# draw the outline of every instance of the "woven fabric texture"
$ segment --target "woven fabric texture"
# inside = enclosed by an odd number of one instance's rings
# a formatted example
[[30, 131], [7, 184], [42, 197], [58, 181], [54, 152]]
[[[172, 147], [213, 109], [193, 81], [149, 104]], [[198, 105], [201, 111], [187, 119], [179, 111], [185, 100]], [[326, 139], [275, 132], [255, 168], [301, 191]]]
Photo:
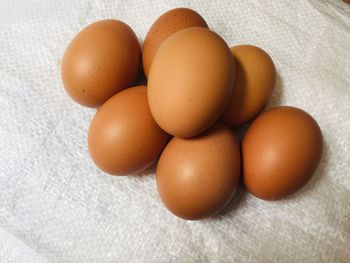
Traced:
[[[256, 0], [234, 1], [227, 0], [177, 1], [48, 0], [23, 1], [17, 0], [0, 0], [0, 258], [0, 262], [207, 262], [349, 262], [350, 256], [350, 6], [339, 0]], [[245, 43], [256, 45], [266, 50], [274, 60], [278, 73], [277, 84], [269, 107], [276, 105], [289, 105], [299, 107], [309, 112], [318, 121], [324, 135], [324, 151], [318, 170], [310, 182], [293, 196], [279, 202], [266, 202], [253, 197], [240, 187], [230, 205], [220, 215], [200, 221], [186, 221], [176, 218], [165, 209], [157, 194], [153, 167], [140, 176], [112, 177], [98, 170], [91, 161], [87, 148], [87, 130], [95, 111], [76, 104], [65, 93], [60, 77], [60, 62], [66, 46], [76, 33], [91, 22], [106, 18], [118, 19], [130, 24], [142, 42], [150, 26], [159, 15], [172, 8], [180, 6], [190, 7], [202, 14], [211, 29], [219, 33], [230, 46]]]

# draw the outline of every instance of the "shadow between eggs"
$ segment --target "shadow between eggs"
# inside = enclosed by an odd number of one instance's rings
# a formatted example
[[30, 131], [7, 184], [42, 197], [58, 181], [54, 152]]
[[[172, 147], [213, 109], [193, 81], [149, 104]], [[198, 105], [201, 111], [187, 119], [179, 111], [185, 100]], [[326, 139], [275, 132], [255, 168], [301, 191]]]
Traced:
[[280, 106], [283, 100], [283, 89], [284, 89], [282, 81], [280, 76], [277, 72], [276, 75], [276, 81], [274, 89], [269, 102], [265, 108], [254, 118], [250, 121], [234, 129], [233, 130], [233, 131], [237, 138], [239, 143], [241, 143], [243, 137], [250, 125], [254, 120], [257, 117], [263, 112], [273, 107]]
[[278, 72], [276, 72], [276, 80], [273, 92], [271, 96], [271, 98], [266, 108], [267, 109], [272, 108], [270, 107], [280, 106], [283, 102], [284, 95], [283, 93], [284, 89], [284, 85], [283, 84], [282, 79]]
[[229, 204], [222, 210], [217, 214], [213, 216], [208, 218], [208, 220], [215, 220], [219, 219], [224, 216], [232, 216], [245, 204], [249, 194], [244, 187], [242, 183], [239, 183], [239, 184], [236, 191]]
[[158, 161], [158, 160], [155, 162], [150, 166], [144, 170], [141, 171], [135, 174], [135, 176], [151, 176], [155, 175], [157, 165]]

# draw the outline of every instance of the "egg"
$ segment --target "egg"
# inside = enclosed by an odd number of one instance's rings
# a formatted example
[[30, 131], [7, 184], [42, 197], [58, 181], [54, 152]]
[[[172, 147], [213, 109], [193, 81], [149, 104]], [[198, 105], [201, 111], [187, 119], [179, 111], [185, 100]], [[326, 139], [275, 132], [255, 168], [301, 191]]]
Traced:
[[137, 173], [153, 164], [170, 138], [155, 122], [150, 112], [147, 100], [147, 91], [146, 86], [138, 86], [124, 90], [112, 97], [99, 108], [90, 125], [88, 136], [88, 146], [91, 157], [99, 168], [108, 173], [114, 175], [124, 175]]
[[240, 171], [240, 157], [239, 148], [235, 137], [229, 128], [225, 125], [221, 123], [217, 123], [204, 133], [192, 138], [183, 139], [174, 137], [165, 148], [159, 160], [156, 172], [156, 178], [157, 188], [161, 199], [165, 205], [172, 213], [181, 218], [193, 220], [200, 219], [216, 214], [224, 208], [231, 200], [236, 190], [239, 179]]
[[230, 99], [233, 87], [235, 72], [235, 66], [233, 57], [229, 48], [223, 39], [218, 35], [208, 29], [197, 27], [184, 29], [167, 38], [160, 47], [153, 61], [148, 80], [148, 97], [151, 111], [154, 118], [161, 128], [170, 134], [179, 137], [192, 137], [206, 130], [219, 118]]
[[102, 20], [89, 25], [76, 35], [67, 48], [62, 59], [61, 74], [64, 86], [67, 92], [76, 102], [89, 107], [98, 107], [116, 93], [132, 85], [136, 78], [139, 69], [140, 53], [140, 47], [136, 36], [132, 29], [126, 24], [117, 20]]
[[194, 11], [188, 8], [176, 8], [166, 12], [157, 19], [153, 24], [149, 30], [144, 41], [142, 52], [142, 57], [145, 74], [147, 78], [154, 57], [159, 47], [163, 42], [167, 38], [174, 33], [186, 28], [193, 27], [202, 27], [209, 28], [206, 22], [201, 15]]
[[300, 109], [292, 107], [280, 106], [263, 113], [256, 118], [247, 131], [243, 139], [242, 146], [243, 172], [243, 179], [245, 186], [249, 192], [259, 198], [267, 200], [275, 200], [280, 199], [292, 194], [306, 184], [315, 172], [321, 157], [322, 151], [322, 137], [320, 128], [315, 120], [307, 113]]
[[236, 76], [235, 87], [230, 101], [228, 106], [224, 112], [222, 119], [225, 123], [232, 127], [236, 127], [251, 120], [261, 112], [267, 104], [270, 98], [274, 88], [276, 77], [276, 70], [273, 62], [270, 56], [265, 51], [258, 47], [250, 45], [241, 45], [230, 48], [235, 59], [236, 65]]

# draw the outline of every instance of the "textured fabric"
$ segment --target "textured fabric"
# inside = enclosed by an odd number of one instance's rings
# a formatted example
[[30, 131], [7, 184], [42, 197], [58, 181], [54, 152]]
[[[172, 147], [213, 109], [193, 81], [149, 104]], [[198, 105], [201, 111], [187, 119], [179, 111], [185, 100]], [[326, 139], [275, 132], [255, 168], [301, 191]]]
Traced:
[[[349, 262], [350, 256], [350, 6], [339, 0], [304, 0], [284, 1], [280, 0], [210, 1], [146, 1], [38, 0], [32, 1], [0, 0], [0, 258], [1, 262], [230, 262]], [[65, 93], [60, 77], [60, 61], [65, 48], [74, 35], [87, 24], [100, 19], [113, 18], [122, 20], [130, 25], [142, 41], [149, 27], [158, 16], [167, 10], [179, 6], [191, 7], [201, 13], [211, 28], [217, 32], [231, 45], [247, 43], [262, 47], [271, 55], [277, 67], [278, 77], [276, 88], [270, 105], [288, 105], [300, 107], [313, 115], [319, 123], [324, 137], [324, 153], [317, 172], [307, 186], [283, 201], [269, 202], [259, 200], [240, 188], [229, 206], [220, 215], [200, 221], [186, 221], [176, 218], [164, 208], [156, 192], [154, 167], [144, 172], [141, 176], [113, 177], [103, 173], [94, 166], [89, 156], [86, 143], [88, 126], [95, 111], [75, 104]]]

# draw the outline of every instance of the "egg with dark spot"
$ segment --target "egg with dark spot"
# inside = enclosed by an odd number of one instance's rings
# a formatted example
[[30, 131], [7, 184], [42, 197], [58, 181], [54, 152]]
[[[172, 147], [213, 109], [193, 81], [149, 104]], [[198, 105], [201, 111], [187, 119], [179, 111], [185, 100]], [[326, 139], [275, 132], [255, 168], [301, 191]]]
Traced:
[[67, 92], [76, 102], [89, 107], [97, 107], [101, 105], [112, 96], [122, 90], [130, 86], [135, 82], [139, 67], [140, 55], [140, 47], [136, 35], [128, 25], [118, 20], [103, 20], [91, 24], [78, 33], [68, 46], [63, 56], [61, 68], [61, 74], [64, 86]]

